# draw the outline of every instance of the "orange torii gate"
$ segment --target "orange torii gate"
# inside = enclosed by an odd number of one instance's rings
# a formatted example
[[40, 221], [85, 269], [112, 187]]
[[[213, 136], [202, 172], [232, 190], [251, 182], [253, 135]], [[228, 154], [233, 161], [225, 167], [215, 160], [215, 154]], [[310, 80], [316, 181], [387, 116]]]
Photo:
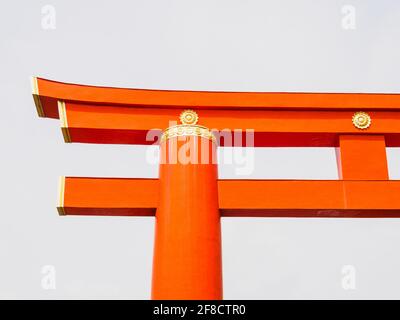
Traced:
[[[62, 177], [58, 210], [61, 215], [156, 216], [156, 226], [153, 271], [152, 299], [222, 299], [222, 285], [220, 217], [400, 217], [400, 181], [389, 180], [385, 147], [400, 147], [400, 94], [324, 93], [282, 93], [204, 92], [109, 88], [62, 83], [33, 77], [33, 96], [39, 116], [60, 119], [65, 142], [125, 144], [153, 144], [145, 138], [149, 131], [158, 128], [161, 156], [165, 161], [160, 162], [160, 179], [88, 178]], [[208, 128], [219, 130], [254, 129], [254, 147], [336, 147], [340, 180], [218, 180], [216, 163], [214, 159], [217, 142], [213, 133]], [[188, 163], [170, 162], [173, 147], [180, 147], [189, 142], [195, 148], [191, 150], [196, 160], [208, 160]], [[182, 125], [169, 127], [169, 122], [178, 120], [180, 114]], [[202, 126], [196, 125], [199, 114]], [[219, 145], [227, 145], [223, 138]]]

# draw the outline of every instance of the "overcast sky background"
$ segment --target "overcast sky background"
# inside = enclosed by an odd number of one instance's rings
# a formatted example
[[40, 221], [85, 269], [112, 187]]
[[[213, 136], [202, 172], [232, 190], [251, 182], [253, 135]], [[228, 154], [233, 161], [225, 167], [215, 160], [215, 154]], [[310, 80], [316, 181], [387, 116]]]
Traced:
[[[158, 177], [158, 166], [146, 163], [146, 147], [135, 146], [64, 144], [58, 121], [38, 118], [31, 95], [30, 76], [34, 75], [66, 82], [123, 87], [192, 90], [341, 92], [400, 92], [400, 2], [395, 0], [367, 1], [313, 1], [309, 0], [275, 1], [187, 1], [39, 1], [3, 0], [0, 4], [0, 140], [1, 144], [0, 189], [0, 298], [107, 298], [148, 299], [150, 291], [154, 219], [147, 217], [59, 217], [56, 210], [58, 176]], [[400, 298], [400, 219], [322, 219], [226, 218], [222, 220], [223, 244], [224, 294], [225, 299], [328, 298]], [[248, 178], [337, 179], [334, 149], [256, 149], [255, 171]], [[353, 291], [342, 288], [342, 267], [351, 264], [356, 269], [356, 287]], [[400, 179], [400, 150], [387, 149], [391, 179]], [[44, 5], [53, 5], [56, 11], [56, 29], [42, 29], [42, 9]], [[56, 274], [56, 290], [44, 290], [42, 268], [47, 265], [55, 266]], [[356, 10], [356, 29], [343, 29], [343, 5], [353, 5]], [[222, 164], [219, 169], [221, 178], [235, 178], [235, 166]]]

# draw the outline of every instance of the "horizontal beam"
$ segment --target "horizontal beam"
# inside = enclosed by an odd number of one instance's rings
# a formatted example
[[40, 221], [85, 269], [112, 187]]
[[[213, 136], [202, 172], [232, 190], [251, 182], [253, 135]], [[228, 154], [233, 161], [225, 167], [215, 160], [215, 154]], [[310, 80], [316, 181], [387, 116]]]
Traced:
[[108, 215], [131, 216], [154, 216], [158, 197], [158, 180], [148, 179], [102, 178], [83, 178], [61, 177], [60, 182], [58, 208], [60, 215]]
[[82, 85], [58, 82], [34, 77], [32, 81], [33, 93], [39, 116], [53, 118], [58, 118], [57, 100], [62, 100], [74, 102], [80, 102], [92, 105], [99, 105], [103, 104], [133, 107], [166, 108], [226, 109], [275, 109], [302, 110], [306, 109], [319, 110], [329, 109], [344, 110], [354, 109], [371, 110], [400, 110], [400, 94], [354, 93], [292, 93], [270, 92], [222, 92], [200, 91], [153, 90], [116, 88]]
[[[400, 217], [400, 181], [391, 180], [387, 181], [295, 180], [218, 180], [220, 214], [224, 217], [358, 217], [362, 218], [371, 217]], [[60, 214], [71, 215], [147, 216], [154, 216], [158, 202], [158, 179], [97, 178], [80, 178], [68, 177], [61, 180], [60, 202], [58, 206]]]
[[[338, 135], [345, 134], [374, 135], [378, 134], [384, 136], [387, 146], [400, 146], [400, 112], [380, 111], [371, 111], [372, 125], [366, 130], [357, 129], [352, 122], [353, 111], [315, 111], [239, 110], [216, 110], [206, 109], [198, 112], [200, 118], [199, 123], [211, 129], [217, 130], [223, 138], [219, 140], [221, 146], [231, 146], [238, 142], [237, 136], [231, 134], [236, 130], [243, 130], [242, 138], [246, 145], [251, 146], [245, 136], [245, 130], [254, 130], [254, 147], [333, 147], [338, 145]], [[170, 121], [179, 119], [179, 115], [182, 109], [158, 108], [160, 109], [118, 107], [109, 105], [97, 106], [89, 106], [85, 104], [72, 102], [60, 102], [60, 118], [66, 142], [99, 143], [134, 144], [154, 144], [154, 139], [146, 139], [148, 132], [153, 129], [158, 136], [164, 129], [171, 125]]]

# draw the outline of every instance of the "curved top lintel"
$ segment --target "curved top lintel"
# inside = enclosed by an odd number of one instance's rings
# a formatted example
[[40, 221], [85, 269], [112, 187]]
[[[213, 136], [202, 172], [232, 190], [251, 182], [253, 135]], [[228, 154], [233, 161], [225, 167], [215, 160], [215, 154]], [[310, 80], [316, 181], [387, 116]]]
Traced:
[[400, 110], [400, 94], [386, 93], [320, 93], [280, 92], [237, 92], [203, 91], [155, 90], [91, 86], [59, 82], [40, 78], [32, 77], [33, 88], [32, 92], [39, 116], [53, 118], [59, 118], [57, 100], [74, 101], [97, 105], [115, 105], [131, 107], [136, 106], [158, 108], [229, 109], [259, 109], [294, 110]]

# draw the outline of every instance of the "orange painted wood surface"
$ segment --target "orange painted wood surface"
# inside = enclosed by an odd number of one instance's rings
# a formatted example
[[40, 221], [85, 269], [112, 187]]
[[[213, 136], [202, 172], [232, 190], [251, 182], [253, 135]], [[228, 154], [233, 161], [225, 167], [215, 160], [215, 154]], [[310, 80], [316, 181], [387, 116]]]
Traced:
[[383, 135], [339, 135], [339, 146], [336, 150], [336, 153], [340, 178], [346, 180], [387, 180], [389, 177], [387, 162], [385, 138]]
[[[211, 129], [216, 129], [218, 134], [222, 137], [220, 146], [230, 146], [238, 139], [233, 134], [235, 130], [243, 130], [242, 141], [251, 144], [251, 140], [247, 140], [245, 130], [254, 130], [254, 146], [261, 147], [296, 147], [307, 146], [333, 147], [338, 145], [339, 135], [355, 134], [360, 135], [384, 135], [388, 146], [400, 146], [400, 112], [378, 111], [373, 111], [369, 113], [373, 120], [373, 125], [367, 130], [356, 129], [352, 123], [353, 111], [290, 111], [252, 110], [207, 110], [197, 110], [202, 124]], [[170, 119], [178, 119], [180, 112], [184, 109], [150, 108], [134, 108], [110, 106], [90, 106], [80, 103], [65, 102], [65, 119], [62, 119], [62, 125], [67, 127], [70, 142], [95, 143], [140, 144], [154, 144], [163, 130], [173, 124]], [[148, 134], [149, 130], [153, 130], [153, 134]]]
[[103, 87], [65, 83], [39, 78], [34, 78], [37, 88], [35, 93], [38, 97], [43, 111], [42, 116], [53, 118], [58, 118], [57, 100], [63, 100], [73, 102], [82, 102], [92, 105], [110, 104], [115, 105], [126, 105], [132, 107], [137, 106], [156, 108], [160, 107], [175, 108], [218, 109], [288, 109], [292, 110], [309, 109], [317, 110], [332, 109], [344, 110], [349, 109], [376, 110], [400, 110], [400, 94], [359, 93], [293, 93], [271, 92], [227, 92], [156, 90], [134, 89]]
[[[378, 217], [400, 217], [400, 180], [374, 181], [316, 180], [218, 180], [219, 211], [221, 216], [256, 217]], [[90, 178], [80, 178], [66, 177], [65, 184], [64, 208], [66, 215], [111, 215], [154, 216], [159, 202], [159, 183], [158, 179]]]
[[[222, 299], [222, 268], [220, 216], [218, 205], [217, 164], [211, 160], [217, 146], [210, 140], [194, 136], [187, 136], [182, 139], [172, 138], [164, 141], [161, 145], [161, 152], [160, 176], [158, 185], [159, 195], [156, 216], [152, 287], [152, 299], [162, 300], [177, 299], [191, 300], [195, 299], [208, 300]], [[190, 144], [193, 148], [187, 150], [188, 157], [185, 161], [181, 158], [177, 161], [177, 150], [181, 150]]]
[[159, 194], [158, 180], [146, 179], [104, 178], [92, 178], [66, 177], [61, 192], [58, 206], [62, 206], [66, 215], [101, 215], [154, 216]]

